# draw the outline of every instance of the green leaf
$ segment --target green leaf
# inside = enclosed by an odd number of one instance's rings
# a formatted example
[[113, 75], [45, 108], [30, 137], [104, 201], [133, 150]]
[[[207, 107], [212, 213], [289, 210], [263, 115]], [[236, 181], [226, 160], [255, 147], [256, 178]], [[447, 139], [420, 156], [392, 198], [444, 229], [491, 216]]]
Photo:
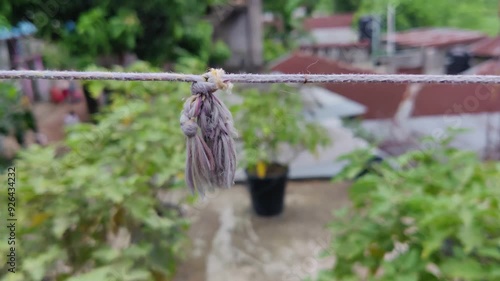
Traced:
[[487, 275], [479, 262], [472, 259], [466, 259], [460, 260], [454, 259], [444, 260], [440, 267], [440, 268], [444, 276], [448, 278], [459, 278], [467, 280], [478, 280], [487, 277]]
[[48, 266], [52, 264], [56, 259], [62, 258], [61, 254], [61, 250], [57, 247], [51, 246], [45, 253], [34, 255], [30, 255], [32, 256], [26, 258], [23, 263], [23, 270], [25, 270], [33, 280], [41, 280], [45, 275], [47, 271]]
[[53, 223], [52, 228], [53, 233], [57, 239], [60, 239], [66, 230], [75, 223], [75, 219], [72, 217], [68, 217], [58, 216], [54, 219]]
[[88, 281], [105, 280], [109, 280], [111, 276], [113, 276], [114, 271], [112, 266], [107, 266], [91, 270], [91, 271], [86, 273], [68, 278], [67, 281]]
[[88, 84], [88, 89], [91, 94], [93, 98], [99, 98], [102, 94], [104, 90], [105, 86], [103, 83], [99, 82], [93, 82]]
[[481, 248], [477, 249], [477, 253], [481, 256], [496, 259], [500, 264], [500, 248], [496, 247], [489, 247], [487, 248]]
[[119, 257], [121, 253], [120, 250], [111, 248], [112, 247], [103, 247], [93, 252], [93, 257], [97, 260], [103, 263], [108, 263], [114, 260]]
[[138, 281], [149, 280], [151, 277], [151, 275], [149, 271], [145, 269], [141, 270], [135, 270], [127, 272], [126, 276], [124, 277], [123, 281]]
[[465, 252], [469, 254], [472, 250], [481, 245], [484, 240], [483, 232], [478, 224], [477, 224], [473, 214], [470, 210], [464, 210], [462, 213], [463, 225], [459, 231], [458, 236], [465, 247]]

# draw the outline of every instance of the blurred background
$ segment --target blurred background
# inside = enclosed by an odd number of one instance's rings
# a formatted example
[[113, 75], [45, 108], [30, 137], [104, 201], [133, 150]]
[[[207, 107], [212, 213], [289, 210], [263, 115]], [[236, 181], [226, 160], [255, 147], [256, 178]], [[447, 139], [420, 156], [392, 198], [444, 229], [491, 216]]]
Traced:
[[[9, 228], [1, 227], [0, 281], [171, 280], [319, 280], [500, 280], [500, 98], [498, 85], [398, 84], [236, 85], [231, 95], [216, 93], [230, 107], [239, 135], [236, 140], [239, 164], [234, 188], [213, 190], [204, 197], [191, 194], [185, 184], [186, 140], [178, 125], [183, 103], [190, 94], [189, 83], [100, 81], [4, 80], [0, 82], [0, 170], [7, 185], [8, 167], [16, 167], [15, 244], [8, 244]], [[203, 74], [212, 66], [233, 73], [500, 75], [500, 2], [496, 0], [227, 0], [148, 0], [138, 1], [0, 0], [0, 70], [60, 70], [140, 72], [173, 72]], [[2, 203], [1, 220], [7, 223], [7, 205]], [[0, 196], [5, 204], [11, 196], [5, 187]]]

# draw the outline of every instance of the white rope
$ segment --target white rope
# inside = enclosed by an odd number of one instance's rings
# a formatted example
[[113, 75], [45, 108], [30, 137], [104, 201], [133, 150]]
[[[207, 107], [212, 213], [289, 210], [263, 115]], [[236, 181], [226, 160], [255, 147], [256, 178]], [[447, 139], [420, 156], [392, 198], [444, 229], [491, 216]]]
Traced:
[[[500, 76], [490, 75], [412, 75], [390, 74], [224, 74], [221, 79], [235, 83], [408, 83], [437, 84], [500, 84]], [[120, 72], [102, 72], [56, 71], [46, 70], [42, 71], [32, 70], [0, 70], [0, 79], [35, 79], [58, 80], [109, 80], [132, 81], [162, 81], [185, 82], [196, 82], [205, 81], [202, 75], [173, 73], [142, 73]]]

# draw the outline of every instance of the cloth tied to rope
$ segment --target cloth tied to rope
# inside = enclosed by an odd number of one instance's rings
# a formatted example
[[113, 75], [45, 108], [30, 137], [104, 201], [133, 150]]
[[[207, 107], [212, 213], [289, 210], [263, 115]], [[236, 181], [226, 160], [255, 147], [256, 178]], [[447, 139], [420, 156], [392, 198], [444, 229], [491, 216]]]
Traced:
[[180, 117], [180, 126], [186, 137], [187, 154], [185, 176], [186, 182], [192, 193], [198, 191], [203, 197], [206, 190], [213, 191], [215, 187], [228, 188], [233, 186], [236, 167], [236, 154], [234, 140], [237, 134], [234, 128], [232, 114], [220, 99], [215, 95], [217, 91], [231, 92], [232, 84], [227, 81], [222, 81], [221, 77], [225, 72], [221, 69], [213, 69], [202, 77], [207, 82], [193, 82], [191, 89], [191, 95], [186, 101]]

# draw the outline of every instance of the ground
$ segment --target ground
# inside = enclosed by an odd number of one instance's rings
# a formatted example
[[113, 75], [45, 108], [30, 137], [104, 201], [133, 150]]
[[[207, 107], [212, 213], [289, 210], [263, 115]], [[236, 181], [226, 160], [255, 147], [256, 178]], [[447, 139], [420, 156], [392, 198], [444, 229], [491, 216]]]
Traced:
[[231, 189], [217, 192], [205, 201], [197, 204], [189, 209], [188, 214], [194, 221], [189, 233], [191, 244], [185, 260], [178, 269], [178, 273], [174, 281], [251, 281], [301, 280], [318, 272], [318, 269], [332, 267], [333, 259], [322, 259], [318, 257], [321, 251], [328, 250], [329, 232], [326, 227], [332, 218], [332, 211], [348, 204], [346, 185], [333, 184], [328, 181], [289, 182], [287, 189], [285, 210], [282, 215], [271, 218], [259, 218], [252, 213], [248, 191], [243, 186], [238, 185]]

